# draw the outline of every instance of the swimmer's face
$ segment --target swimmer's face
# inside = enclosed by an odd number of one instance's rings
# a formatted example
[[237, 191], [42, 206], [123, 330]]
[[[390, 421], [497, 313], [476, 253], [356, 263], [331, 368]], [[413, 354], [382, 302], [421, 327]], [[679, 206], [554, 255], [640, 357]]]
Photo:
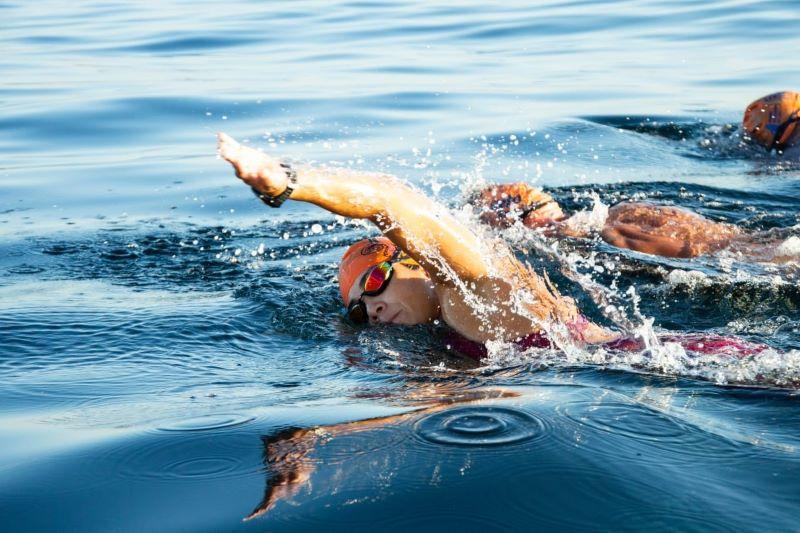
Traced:
[[534, 228], [547, 226], [557, 221], [564, 219], [565, 216], [559, 204], [549, 195], [545, 195], [544, 201], [548, 202], [535, 210], [527, 214], [523, 220], [525, 226]]
[[480, 217], [483, 222], [496, 227], [506, 228], [521, 219], [526, 226], [535, 228], [549, 225], [556, 221], [564, 218], [564, 214], [558, 204], [551, 195], [524, 182], [489, 186], [480, 191], [473, 199], [473, 204], [480, 209]]
[[[362, 300], [367, 308], [370, 323], [386, 323], [406, 325], [422, 324], [431, 322], [438, 317], [439, 313], [438, 299], [433, 284], [421, 267], [396, 262], [393, 266], [393, 274], [386, 287], [380, 294], [373, 296], [363, 296]], [[348, 301], [352, 302], [358, 299], [361, 295], [363, 284], [360, 278], [350, 290]]]

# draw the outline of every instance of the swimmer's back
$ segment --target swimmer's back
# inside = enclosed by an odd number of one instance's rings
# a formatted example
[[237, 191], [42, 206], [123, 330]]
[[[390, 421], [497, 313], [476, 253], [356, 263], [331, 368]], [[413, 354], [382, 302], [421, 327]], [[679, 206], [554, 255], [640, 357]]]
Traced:
[[740, 233], [736, 226], [712, 221], [700, 215], [678, 207], [651, 204], [642, 202], [624, 202], [611, 207], [602, 234], [604, 240], [610, 244], [623, 248], [633, 249], [641, 252], [672, 257], [694, 257], [715, 251], [727, 246], [732, 238]]

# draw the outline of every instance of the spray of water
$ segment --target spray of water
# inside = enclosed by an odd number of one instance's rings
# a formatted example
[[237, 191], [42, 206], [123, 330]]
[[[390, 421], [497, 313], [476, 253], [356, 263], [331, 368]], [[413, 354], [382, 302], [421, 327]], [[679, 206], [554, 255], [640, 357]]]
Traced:
[[[502, 280], [508, 273], [498, 266], [514, 260], [511, 247], [529, 255], [547, 259], [592, 299], [600, 313], [624, 335], [641, 339], [643, 348], [632, 351], [617, 351], [600, 346], [587, 346], [574, 340], [564, 322], [535, 310], [543, 305], [542, 294], [556, 294], [545, 274], [537, 277], [539, 281], [532, 286], [515, 287], [503, 305], [479, 293], [474, 285], [464, 281], [453, 271], [436, 249], [419, 250], [431, 260], [479, 316], [490, 317], [503, 311], [503, 306], [524, 317], [548, 335], [558, 350], [531, 349], [523, 351], [508, 342], [492, 341], [487, 343], [489, 357], [487, 365], [492, 368], [524, 362], [551, 365], [601, 365], [616, 368], [697, 377], [723, 383], [789, 385], [800, 382], [800, 352], [793, 350], [781, 353], [771, 349], [754, 356], [736, 357], [732, 354], [704, 355], [690, 352], [674, 339], [665, 340], [654, 327], [654, 319], [646, 316], [640, 310], [640, 297], [634, 286], [619, 288], [624, 282], [621, 270], [614, 260], [595, 252], [577, 253], [518, 223], [498, 233], [479, 223], [479, 214], [472, 206], [463, 204], [463, 199], [487, 184], [484, 173], [494, 154], [503, 150], [484, 142], [469, 171], [443, 178], [434, 170], [437, 164], [436, 154], [429, 148], [414, 154], [416, 161], [406, 161], [407, 166], [431, 170], [431, 175], [425, 185], [435, 192], [456, 188], [461, 190], [462, 202], [458, 208], [451, 211], [461, 223], [466, 224], [480, 237], [478, 253], [492, 266], [489, 275]], [[595, 192], [588, 192], [593, 206], [573, 217], [573, 223], [584, 232], [595, 232], [603, 224], [609, 208]], [[796, 237], [788, 236], [775, 246], [776, 255], [796, 258], [800, 245]], [[508, 338], [502, 323], [490, 330], [488, 318], [484, 327], [488, 337]], [[325, 231], [336, 235], [336, 228], [359, 225], [339, 220], [335, 225], [322, 225]], [[597, 281], [596, 275], [613, 273], [613, 281], [608, 285]], [[707, 274], [689, 270], [684, 275], [694, 281]], [[681, 274], [671, 269], [668, 274], [674, 283], [681, 283]], [[424, 242], [419, 236], [409, 235], [412, 241]], [[541, 166], [537, 166], [536, 179], [542, 176]], [[261, 257], [264, 251], [256, 249], [254, 257]], [[310, 234], [320, 233], [310, 226]]]

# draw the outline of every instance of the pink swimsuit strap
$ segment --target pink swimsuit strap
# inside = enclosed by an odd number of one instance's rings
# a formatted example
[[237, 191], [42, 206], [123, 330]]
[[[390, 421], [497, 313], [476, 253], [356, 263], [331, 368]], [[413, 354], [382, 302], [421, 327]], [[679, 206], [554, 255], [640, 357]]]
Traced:
[[[711, 334], [687, 334], [683, 335], [665, 335], [659, 336], [659, 341], [678, 343], [687, 350], [696, 354], [730, 356], [740, 358], [758, 354], [770, 348], [766, 345], [754, 343], [733, 337], [727, 337]], [[486, 346], [482, 343], [470, 340], [454, 331], [450, 330], [444, 336], [445, 345], [448, 350], [478, 361], [486, 357], [488, 353]], [[551, 348], [555, 347], [544, 332], [535, 332], [517, 340], [513, 343], [523, 350], [534, 348]], [[639, 351], [645, 349], [645, 344], [643, 340], [633, 337], [622, 337], [616, 340], [601, 345], [604, 349], [616, 351]], [[580, 315], [583, 319], [582, 323], [588, 324], [588, 319]], [[582, 336], [575, 335], [576, 339], [581, 340]], [[570, 331], [575, 331], [569, 326]]]
[[[471, 340], [461, 335], [454, 331], [450, 330], [444, 336], [444, 343], [447, 350], [455, 352], [460, 355], [473, 359], [477, 361], [487, 357], [488, 351], [485, 344]], [[554, 346], [544, 332], [536, 332], [516, 340], [514, 344], [523, 350], [534, 348], [553, 348]]]

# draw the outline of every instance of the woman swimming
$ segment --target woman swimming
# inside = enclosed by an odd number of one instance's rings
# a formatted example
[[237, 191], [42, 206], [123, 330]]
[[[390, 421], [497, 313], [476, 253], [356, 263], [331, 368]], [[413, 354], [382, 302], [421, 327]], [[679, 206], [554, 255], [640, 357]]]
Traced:
[[698, 214], [676, 206], [659, 205], [643, 202], [621, 202], [609, 208], [602, 204], [597, 205], [593, 211], [582, 211], [567, 217], [553, 196], [524, 182], [488, 186], [472, 197], [470, 203], [479, 209], [481, 221], [496, 227], [506, 228], [519, 221], [525, 226], [537, 230], [550, 237], [588, 238], [597, 235], [610, 245], [643, 253], [667, 257], [691, 258], [726, 250], [766, 261], [778, 262], [793, 258], [792, 252], [779, 245], [786, 239], [785, 231], [749, 232], [732, 224], [712, 221]]
[[441, 320], [465, 338], [480, 343], [494, 340], [517, 341], [552, 325], [574, 339], [590, 345], [615, 340], [619, 335], [585, 319], [572, 299], [561, 295], [549, 281], [518, 261], [507, 247], [498, 242], [486, 243], [456, 219], [444, 207], [392, 176], [321, 167], [301, 166], [290, 168], [279, 160], [240, 144], [226, 134], [219, 134], [219, 154], [234, 166], [237, 176], [275, 207], [288, 198], [308, 202], [345, 217], [371, 220], [385, 236], [356, 242], [345, 253], [339, 268], [340, 293], [351, 320], [364, 323], [419, 324]]
[[[391, 176], [308, 166], [294, 167], [240, 144], [225, 134], [219, 134], [219, 154], [235, 167], [236, 174], [270, 205], [277, 207], [287, 199], [309, 202], [342, 216], [371, 220], [386, 236], [362, 240], [347, 248], [339, 269], [340, 293], [351, 320], [356, 322], [414, 324], [443, 320], [467, 340], [465, 351], [475, 347], [474, 358], [485, 356], [485, 340], [511, 340], [524, 347], [550, 343], [540, 332], [547, 320], [559, 325], [578, 343], [603, 344], [605, 349], [638, 350], [644, 346], [641, 340], [627, 338], [592, 323], [581, 315], [572, 299], [561, 296], [548, 281], [517, 261], [503, 245], [483, 242], [436, 203]], [[316, 463], [307, 458], [318, 442], [339, 435], [407, 420], [463, 402], [514, 396], [510, 391], [484, 390], [449, 395], [439, 388], [431, 392], [431, 403], [409, 413], [309, 429], [290, 428], [264, 438], [264, 461], [271, 472], [263, 499], [246, 518], [253, 519], [269, 511], [278, 500], [290, 498], [309, 482]], [[662, 340], [676, 342], [692, 352], [732, 354], [743, 357], [760, 353], [766, 346], [710, 335], [662, 336]], [[551, 198], [544, 197], [525, 206], [534, 208], [527, 215], [556, 217], [560, 209]], [[631, 221], [621, 208], [617, 219]], [[697, 227], [696, 218], [688, 217], [683, 220]], [[605, 221], [615, 220], [611, 212]]]
[[[460, 222], [444, 207], [392, 176], [322, 167], [302, 166], [293, 167], [261, 152], [242, 145], [222, 132], [219, 136], [219, 154], [233, 165], [237, 176], [271, 207], [278, 207], [288, 199], [309, 202], [340, 216], [370, 220], [383, 232], [384, 236], [362, 240], [350, 246], [343, 256], [339, 269], [340, 294], [351, 322], [413, 325], [443, 321], [458, 334], [459, 351], [478, 360], [486, 355], [485, 343], [490, 341], [513, 342], [523, 348], [563, 346], [562, 341], [583, 346], [601, 344], [610, 349], [641, 349], [640, 343], [593, 323], [580, 313], [573, 299], [561, 295], [548, 279], [520, 262], [503, 242], [485, 242]], [[708, 345], [716, 351], [733, 351], [743, 356], [765, 349], [734, 339], [729, 342], [710, 336], [706, 342], [687, 337], [687, 349], [702, 351]]]

